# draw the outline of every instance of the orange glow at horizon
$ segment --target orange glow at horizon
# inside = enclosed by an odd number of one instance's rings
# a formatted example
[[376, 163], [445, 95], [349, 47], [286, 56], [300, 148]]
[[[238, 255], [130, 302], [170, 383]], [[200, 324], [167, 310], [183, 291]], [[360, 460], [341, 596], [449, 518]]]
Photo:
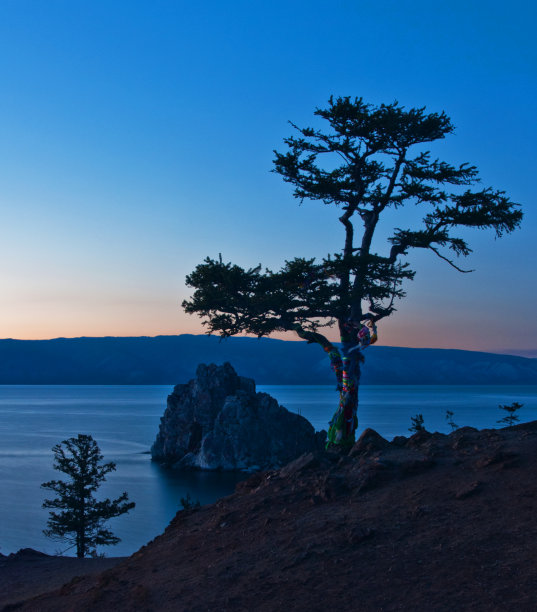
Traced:
[[[84, 316], [79, 312], [71, 316], [57, 313], [53, 316], [37, 318], [31, 309], [26, 312], [19, 312], [16, 320], [12, 318], [9, 333], [6, 326], [0, 325], [0, 339], [10, 338], [24, 340], [43, 340], [55, 338], [97, 337], [112, 336], [120, 337], [172, 335], [188, 334], [201, 335], [207, 333], [199, 318], [183, 315], [175, 306], [171, 308], [160, 308], [160, 317], [154, 315], [154, 309], [140, 308], [129, 316], [96, 318], [96, 312], [88, 313]], [[405, 316], [383, 320], [379, 325], [379, 339], [377, 345], [417, 348], [436, 348], [469, 350], [491, 352], [507, 352], [516, 349], [534, 349], [532, 345], [523, 343], [521, 337], [517, 341], [508, 335], [497, 335], [486, 343], [481, 329], [473, 329], [470, 325], [461, 327], [459, 322], [452, 320], [443, 320], [441, 324], [436, 320]], [[296, 341], [300, 340], [294, 332], [274, 333], [271, 337], [276, 339]], [[333, 343], [340, 340], [335, 326], [323, 332]]]

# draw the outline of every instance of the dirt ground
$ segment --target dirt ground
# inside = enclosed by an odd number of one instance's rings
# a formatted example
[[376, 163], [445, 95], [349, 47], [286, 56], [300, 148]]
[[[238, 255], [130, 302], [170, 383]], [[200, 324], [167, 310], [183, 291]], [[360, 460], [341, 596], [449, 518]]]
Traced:
[[0, 556], [0, 610], [8, 604], [13, 604], [60, 587], [77, 576], [99, 573], [118, 564], [124, 558], [113, 558], [79, 559], [68, 557], [52, 556], [30, 549], [23, 549], [14, 554], [7, 556]]
[[421, 433], [389, 443], [368, 429], [348, 454], [324, 453], [305, 455], [277, 472], [258, 474], [238, 485], [236, 493], [202, 509], [179, 512], [165, 532], [140, 550], [106, 571], [75, 579], [59, 589], [15, 605], [8, 605], [4, 610], [51, 612], [74, 611], [257, 611], [304, 610], [373, 611], [412, 610], [533, 611], [537, 609], [537, 421], [510, 429], [478, 431], [465, 427], [449, 435]]

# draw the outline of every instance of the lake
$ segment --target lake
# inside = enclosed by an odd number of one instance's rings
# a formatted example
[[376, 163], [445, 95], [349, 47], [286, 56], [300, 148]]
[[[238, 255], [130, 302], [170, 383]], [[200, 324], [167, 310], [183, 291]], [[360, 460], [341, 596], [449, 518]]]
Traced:
[[[193, 500], [209, 503], [232, 492], [241, 475], [217, 473], [195, 473], [177, 474], [152, 463], [148, 451], [155, 437], [171, 386], [13, 386], [0, 386], [0, 479], [2, 494], [0, 501], [0, 553], [8, 554], [24, 547], [31, 547], [52, 554], [65, 551], [67, 544], [44, 537], [43, 532], [49, 512], [41, 508], [42, 500], [52, 494], [39, 488], [42, 482], [64, 476], [52, 469], [52, 446], [69, 437], [82, 433], [92, 435], [98, 443], [106, 461], [116, 461], [117, 471], [110, 474], [100, 490], [106, 496], [115, 497], [125, 490], [137, 507], [128, 514], [110, 521], [111, 530], [123, 540], [119, 545], [100, 549], [108, 556], [129, 555], [161, 533], [180, 507], [180, 499], [188, 493]], [[389, 439], [397, 435], [409, 435], [410, 417], [422, 413], [427, 430], [447, 433], [451, 430], [446, 421], [446, 410], [454, 412], [453, 420], [460, 426], [498, 427], [497, 420], [506, 415], [497, 406], [517, 401], [525, 405], [519, 412], [521, 421], [537, 420], [537, 386], [363, 386], [360, 391], [359, 432], [370, 426]], [[269, 393], [290, 410], [303, 415], [319, 430], [326, 427], [338, 400], [337, 392], [330, 386], [259, 386], [257, 390]], [[74, 555], [73, 549], [64, 553]]]

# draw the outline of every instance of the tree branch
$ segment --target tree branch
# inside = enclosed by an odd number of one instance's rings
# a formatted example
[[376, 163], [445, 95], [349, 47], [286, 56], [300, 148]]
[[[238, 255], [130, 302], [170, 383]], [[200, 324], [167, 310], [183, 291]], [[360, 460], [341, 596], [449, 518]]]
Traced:
[[316, 343], [320, 344], [325, 351], [329, 352], [337, 349], [326, 337], [319, 333], [305, 330], [303, 328], [299, 323], [295, 323], [292, 327], [299, 337], [305, 340], [309, 343]]
[[431, 246], [427, 247], [434, 252], [438, 257], [445, 261], [451, 266], [458, 271], [462, 273], [470, 273], [475, 271], [474, 269], [466, 270], [463, 269], [459, 267], [450, 259], [440, 253], [435, 247]]
[[387, 188], [383, 198], [383, 201], [378, 208], [379, 213], [383, 211], [387, 205], [390, 199], [396, 184], [396, 181], [400, 171], [402, 165], [405, 160], [406, 153], [406, 149], [403, 149], [400, 154], [397, 160], [395, 165]]

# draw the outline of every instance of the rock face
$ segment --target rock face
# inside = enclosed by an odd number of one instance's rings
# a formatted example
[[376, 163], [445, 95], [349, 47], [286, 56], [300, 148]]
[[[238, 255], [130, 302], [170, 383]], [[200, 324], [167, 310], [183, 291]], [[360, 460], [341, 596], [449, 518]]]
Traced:
[[[348, 453], [328, 451], [305, 454], [277, 472], [257, 473], [237, 485], [236, 493], [207, 506], [179, 511], [165, 532], [118, 565], [97, 576], [79, 577], [53, 592], [5, 609], [20, 612], [150, 612], [199, 611], [314, 612], [330, 610], [399, 611], [534, 612], [537, 608], [536, 520], [537, 480], [537, 422], [499, 430], [478, 431], [467, 426], [449, 434], [421, 432], [389, 442], [370, 429], [364, 433]], [[12, 575], [4, 590], [0, 575], [0, 602], [3, 592], [11, 594], [19, 576]], [[72, 561], [105, 561], [94, 559]]]
[[168, 398], [166, 411], [161, 419], [159, 432], [151, 450], [153, 460], [178, 468], [196, 468], [210, 470], [241, 470], [276, 469], [304, 453], [316, 450], [323, 444], [324, 434], [316, 434], [311, 424], [304, 418], [287, 410], [268, 394], [256, 393], [254, 381], [237, 375], [229, 362], [221, 366], [200, 364], [196, 372], [196, 378], [185, 384], [178, 384]]

